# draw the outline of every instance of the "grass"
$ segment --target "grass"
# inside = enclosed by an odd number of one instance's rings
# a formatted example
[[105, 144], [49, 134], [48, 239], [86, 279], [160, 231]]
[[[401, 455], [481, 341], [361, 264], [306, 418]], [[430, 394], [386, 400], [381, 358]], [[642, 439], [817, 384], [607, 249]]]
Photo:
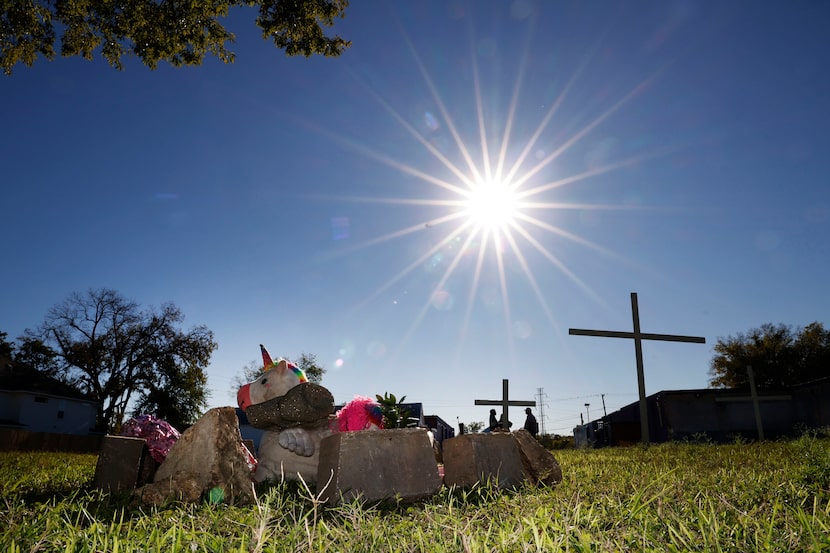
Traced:
[[132, 507], [128, 497], [109, 497], [91, 488], [96, 456], [37, 453], [0, 453], [0, 547], [7, 551], [224, 551], [283, 552], [396, 551], [409, 552], [642, 551], [830, 551], [830, 442], [814, 433], [793, 441], [723, 445], [705, 444], [679, 444], [594, 450], [556, 450], [565, 480], [554, 489], [527, 487], [511, 493], [485, 488], [444, 490], [426, 503], [365, 506], [355, 503], [334, 507], [321, 504], [310, 491], [289, 482], [260, 489], [258, 505], [243, 508], [220, 505], [171, 505], [156, 510]]

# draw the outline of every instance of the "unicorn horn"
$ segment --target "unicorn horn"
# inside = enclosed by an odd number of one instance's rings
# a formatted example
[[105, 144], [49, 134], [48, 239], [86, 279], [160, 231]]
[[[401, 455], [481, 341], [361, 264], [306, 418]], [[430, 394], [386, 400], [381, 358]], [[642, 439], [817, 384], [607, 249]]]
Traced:
[[264, 366], [264, 370], [267, 370], [273, 367], [274, 364], [269, 354], [264, 346], [260, 343], [261, 352]]

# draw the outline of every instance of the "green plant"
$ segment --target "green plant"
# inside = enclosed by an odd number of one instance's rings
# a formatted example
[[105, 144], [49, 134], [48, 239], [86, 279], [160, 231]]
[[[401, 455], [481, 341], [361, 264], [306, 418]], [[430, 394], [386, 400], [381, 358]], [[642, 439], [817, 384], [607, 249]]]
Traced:
[[574, 436], [566, 436], [545, 434], [543, 435], [539, 435], [537, 439], [542, 446], [549, 450], [571, 449], [575, 448]]
[[683, 443], [692, 444], [697, 444], [710, 445], [715, 443], [711, 438], [706, 432], [695, 432], [684, 437], [682, 441]]
[[381, 407], [384, 428], [387, 429], [412, 427], [416, 425], [417, 421], [413, 420], [410, 416], [409, 410], [401, 405], [407, 396], [402, 396], [399, 401], [395, 395], [385, 392], [383, 396], [376, 394], [376, 398]]
[[476, 433], [480, 431], [485, 427], [484, 422], [480, 421], [472, 421], [466, 425], [466, 431], [470, 433]]
[[801, 479], [805, 484], [826, 490], [830, 489], [830, 443], [818, 436], [818, 432], [806, 432], [792, 444], [801, 461], [800, 475]]

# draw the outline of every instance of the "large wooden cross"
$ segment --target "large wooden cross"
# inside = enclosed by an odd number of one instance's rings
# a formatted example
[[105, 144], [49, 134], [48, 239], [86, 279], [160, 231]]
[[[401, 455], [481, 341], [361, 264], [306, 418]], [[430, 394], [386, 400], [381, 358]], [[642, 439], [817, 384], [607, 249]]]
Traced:
[[637, 369], [641, 428], [641, 438], [643, 443], [648, 444], [650, 440], [649, 433], [647, 404], [645, 391], [642, 346], [642, 340], [651, 340], [696, 343], [705, 343], [705, 338], [701, 337], [661, 334], [643, 333], [640, 329], [637, 294], [632, 291], [631, 301], [633, 324], [633, 332], [606, 331], [600, 330], [569, 329], [569, 335], [576, 335], [602, 337], [625, 338], [634, 340]]
[[509, 430], [508, 409], [509, 406], [536, 406], [536, 401], [529, 401], [509, 400], [508, 391], [508, 379], [502, 379], [503, 388], [502, 399], [500, 400], [475, 400], [475, 405], [487, 405], [491, 406], [498, 405], [502, 405], [502, 413], [501, 420], [503, 429]]
[[734, 397], [716, 397], [714, 402], [729, 402], [752, 401], [759, 441], [764, 441], [765, 438], [763, 428], [763, 424], [760, 409], [760, 401], [788, 401], [792, 400], [792, 396], [788, 394], [780, 395], [767, 395], [762, 398], [758, 396], [754, 378], [754, 373], [752, 367], [748, 365], [747, 370], [751, 396], [747, 397], [746, 396]]

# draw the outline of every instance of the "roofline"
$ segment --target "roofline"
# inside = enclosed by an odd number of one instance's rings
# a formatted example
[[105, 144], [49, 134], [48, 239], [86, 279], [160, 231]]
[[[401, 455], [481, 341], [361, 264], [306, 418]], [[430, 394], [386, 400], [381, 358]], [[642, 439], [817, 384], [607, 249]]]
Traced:
[[69, 400], [87, 403], [97, 406], [100, 402], [94, 400], [63, 395], [53, 393], [28, 390], [13, 390], [0, 388], [0, 393], [21, 394], [25, 394], [35, 396], [49, 397], [51, 398]]

